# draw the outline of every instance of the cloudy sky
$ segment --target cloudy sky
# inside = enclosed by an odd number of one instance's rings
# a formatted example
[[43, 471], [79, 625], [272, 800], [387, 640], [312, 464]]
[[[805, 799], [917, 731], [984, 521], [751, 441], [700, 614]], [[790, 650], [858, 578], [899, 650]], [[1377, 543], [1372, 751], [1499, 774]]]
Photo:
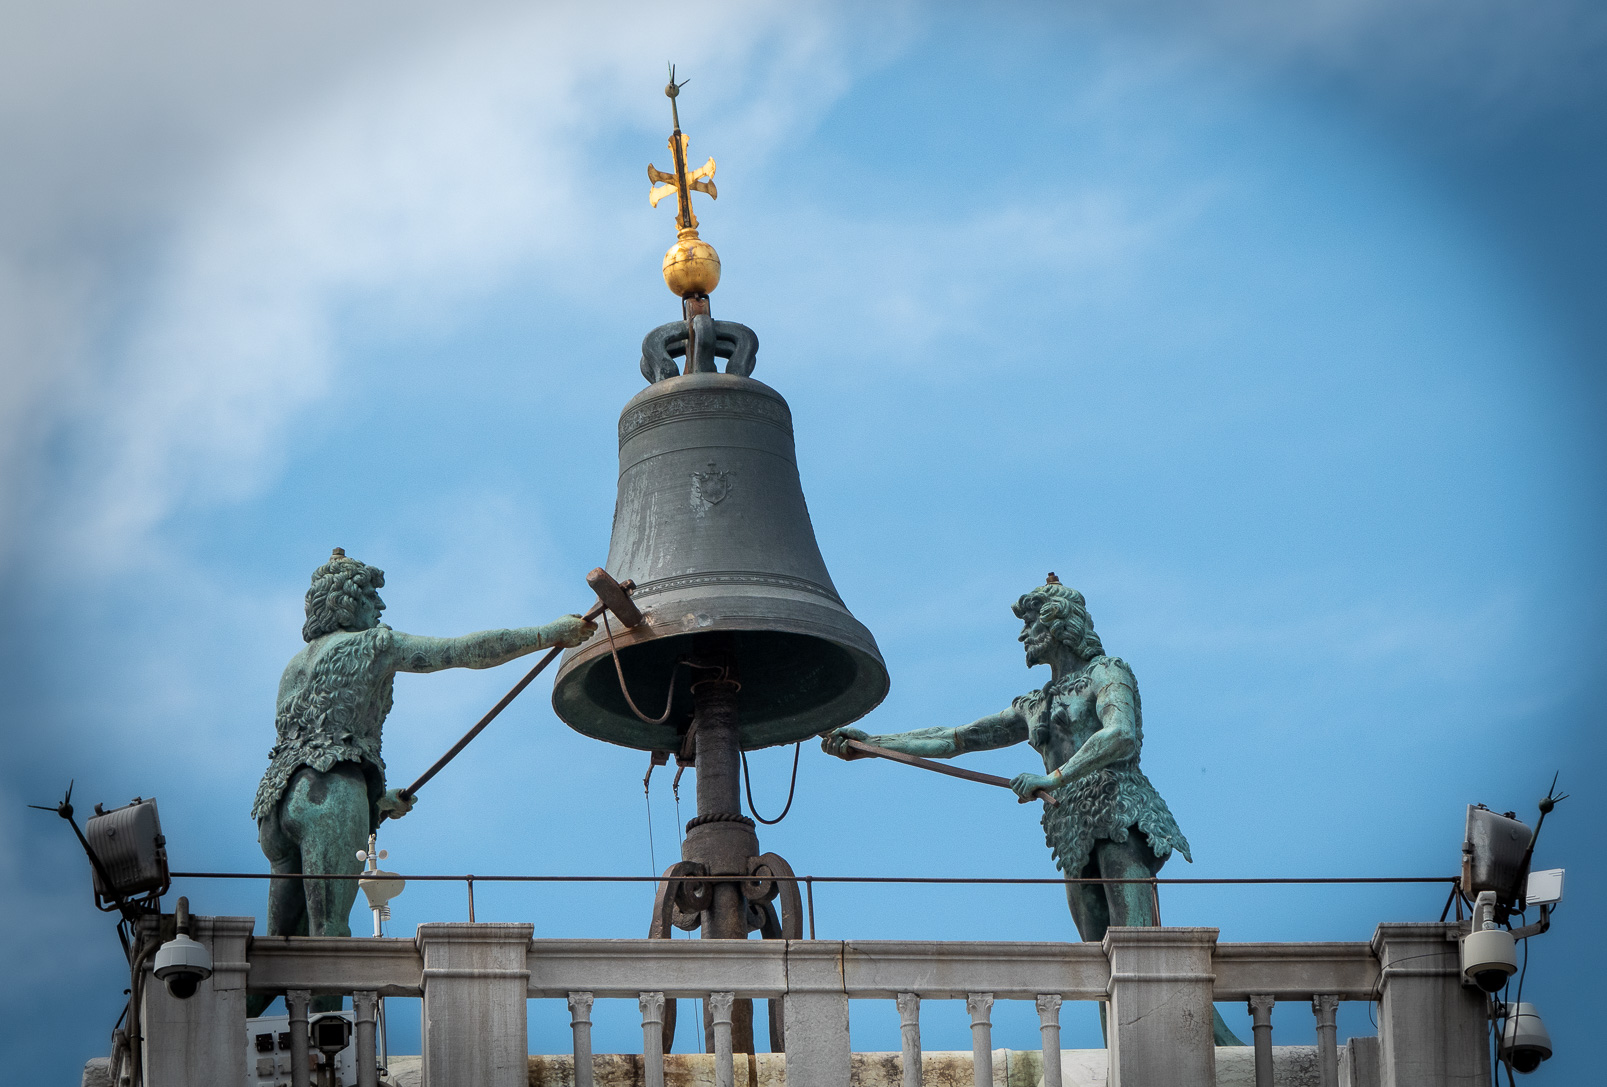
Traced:
[[[1536, 866], [1568, 868], [1568, 902], [1534, 950], [1527, 985], [1559, 1045], [1537, 1082], [1584, 1077], [1603, 943], [1586, 919], [1601, 894], [1603, 583], [1607, 16], [1586, 0], [1440, 0], [1009, 5], [647, 5], [55, 3], [0, 7], [0, 724], [0, 972], [0, 1059], [18, 1081], [63, 1082], [105, 1046], [125, 982], [110, 923], [90, 907], [87, 865], [63, 825], [26, 804], [158, 796], [176, 869], [261, 870], [249, 805], [269, 747], [278, 672], [297, 647], [306, 577], [334, 545], [387, 570], [388, 622], [429, 635], [539, 622], [587, 603], [582, 576], [607, 554], [618, 408], [640, 387], [639, 338], [679, 312], [657, 273], [673, 213], [647, 208], [644, 164], [665, 159], [664, 61], [692, 79], [680, 102], [694, 157], [716, 156], [721, 199], [698, 210], [726, 269], [713, 309], [760, 334], [758, 376], [790, 399], [814, 528], [840, 592], [881, 643], [894, 683], [870, 730], [963, 723], [1044, 680], [1022, 669], [1007, 604], [1051, 570], [1084, 590], [1107, 647], [1135, 666], [1148, 709], [1145, 763], [1195, 847], [1190, 876], [1450, 874], [1468, 802], [1531, 814], [1553, 772], [1573, 796], [1549, 822]], [[385, 832], [394, 865], [408, 872], [648, 873], [676, 853], [676, 809], [665, 778], [642, 799], [643, 757], [577, 737], [552, 716], [544, 689], [531, 691]], [[1052, 875], [1033, 813], [990, 789], [804, 750], [793, 814], [761, 838], [807, 874]], [[820, 893], [821, 936], [1066, 939], [1076, 936], [1055, 891], [891, 889]], [[1173, 889], [1163, 901], [1168, 922], [1220, 926], [1224, 939], [1366, 939], [1378, 921], [1437, 918], [1438, 891]], [[397, 777], [416, 774], [518, 676], [509, 669], [400, 679], [385, 752]], [[647, 924], [647, 891], [482, 890], [477, 912], [556, 935], [633, 936]], [[414, 886], [396, 904], [396, 930], [464, 916], [461, 888]], [[201, 913], [262, 915], [260, 886], [189, 881], [179, 888]], [[761, 813], [784, 803], [790, 750], [752, 758]], [[855, 1007], [856, 1048], [897, 1048], [895, 1013]], [[928, 1045], [968, 1046], [961, 1009], [931, 1008]], [[532, 1045], [563, 1052], [565, 1015], [533, 1004]], [[639, 1044], [624, 1007], [599, 1010], [599, 1047]], [[997, 1045], [1035, 1046], [1034, 1016], [1003, 1008]], [[1093, 1009], [1072, 1008], [1067, 1044], [1096, 1044]], [[1031, 767], [1029, 751], [967, 758], [1005, 775]], [[1309, 1014], [1281, 1008], [1278, 1040], [1310, 1040]], [[416, 1046], [416, 1006], [396, 1002], [396, 1040]], [[1365, 1007], [1345, 1008], [1346, 1033], [1371, 1033]]]

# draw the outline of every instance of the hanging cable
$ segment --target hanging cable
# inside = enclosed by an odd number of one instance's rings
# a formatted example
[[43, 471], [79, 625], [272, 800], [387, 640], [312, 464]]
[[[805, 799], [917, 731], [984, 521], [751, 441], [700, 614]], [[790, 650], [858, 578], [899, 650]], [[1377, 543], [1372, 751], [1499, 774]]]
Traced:
[[672, 783], [672, 792], [676, 814], [676, 821], [678, 841], [678, 845], [684, 844], [684, 827], [681, 816], [678, 787], [683, 766], [678, 768]]
[[659, 870], [656, 864], [656, 856], [654, 844], [649, 778], [644, 778], [644, 795], [647, 811], [647, 830], [650, 855], [650, 874], [657, 875]]
[[608, 612], [605, 608], [602, 613], [602, 617], [618, 679], [621, 692], [628, 706], [638, 719], [649, 725], [657, 725], [665, 723], [669, 718], [673, 708], [673, 698], [675, 686], [675, 668], [680, 666], [680, 661], [671, 670], [670, 684], [666, 699], [666, 707], [664, 713], [656, 718], [650, 718], [637, 707], [628, 690], [608, 616]]
[[741, 754], [741, 758], [744, 781], [746, 788], [749, 811], [757, 821], [766, 825], [774, 825], [786, 818], [794, 800], [801, 745], [801, 740], [796, 746], [787, 801], [781, 813], [775, 819], [766, 819], [757, 812], [753, 802], [751, 784], [745, 750]]

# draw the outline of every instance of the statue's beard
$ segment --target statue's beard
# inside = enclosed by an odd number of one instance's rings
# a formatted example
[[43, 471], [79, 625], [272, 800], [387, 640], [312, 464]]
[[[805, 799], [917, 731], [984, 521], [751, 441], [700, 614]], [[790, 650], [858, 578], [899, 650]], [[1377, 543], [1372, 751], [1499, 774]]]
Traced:
[[1029, 668], [1046, 662], [1046, 653], [1050, 645], [1050, 637], [1046, 636], [1029, 637], [1024, 644], [1026, 664]]

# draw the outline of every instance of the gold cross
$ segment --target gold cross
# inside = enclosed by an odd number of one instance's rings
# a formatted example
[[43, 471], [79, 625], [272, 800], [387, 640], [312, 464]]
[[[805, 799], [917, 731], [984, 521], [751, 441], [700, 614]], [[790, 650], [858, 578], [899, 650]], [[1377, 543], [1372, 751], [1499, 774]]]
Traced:
[[665, 197], [675, 194], [678, 199], [677, 226], [682, 229], [697, 228], [697, 219], [691, 208], [690, 192], [695, 191], [704, 193], [717, 200], [717, 191], [712, 179], [716, 171], [716, 161], [711, 157], [701, 167], [688, 171], [686, 167], [686, 153], [690, 138], [677, 129], [670, 137], [669, 144], [675, 163], [675, 173], [659, 171], [650, 163], [648, 167], [648, 176], [652, 185], [649, 196], [650, 206], [655, 207]]

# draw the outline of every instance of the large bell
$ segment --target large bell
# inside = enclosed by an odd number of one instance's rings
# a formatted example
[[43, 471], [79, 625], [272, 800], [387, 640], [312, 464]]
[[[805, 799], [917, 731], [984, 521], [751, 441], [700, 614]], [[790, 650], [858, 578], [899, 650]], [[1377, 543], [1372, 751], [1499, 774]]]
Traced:
[[[819, 552], [799, 480], [789, 407], [776, 391], [744, 374], [752, 366], [750, 349], [745, 366], [662, 377], [643, 362], [652, 384], [626, 404], [619, 421], [620, 473], [607, 571], [620, 581], [631, 578], [644, 620], [636, 629], [612, 628], [625, 684], [641, 713], [657, 718], [674, 686], [674, 709], [662, 725], [647, 725], [627, 707], [604, 630], [564, 656], [554, 685], [553, 706], [559, 717], [582, 734], [637, 749], [677, 750], [691, 721], [696, 670], [678, 665], [714, 643], [735, 663], [741, 747], [751, 749], [801, 740], [864, 716], [886, 696], [889, 676], [874, 639], [841, 602]], [[740, 325], [718, 324], [721, 354], [732, 354], [727, 328], [753, 335]]]

